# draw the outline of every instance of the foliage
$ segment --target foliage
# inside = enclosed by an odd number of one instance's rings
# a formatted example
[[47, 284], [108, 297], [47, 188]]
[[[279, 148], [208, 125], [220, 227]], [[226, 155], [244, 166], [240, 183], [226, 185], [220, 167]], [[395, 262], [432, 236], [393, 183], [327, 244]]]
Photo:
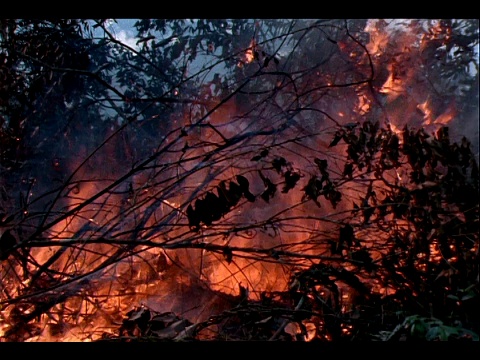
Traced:
[[390, 341], [402, 335], [406, 337], [404, 340], [411, 339], [417, 340], [436, 341], [461, 340], [463, 338], [468, 340], [479, 341], [479, 336], [475, 333], [461, 327], [445, 326], [442, 321], [434, 318], [427, 318], [413, 315], [406, 318], [403, 323], [399, 325], [391, 332], [385, 331], [381, 331], [378, 337], [383, 341]]

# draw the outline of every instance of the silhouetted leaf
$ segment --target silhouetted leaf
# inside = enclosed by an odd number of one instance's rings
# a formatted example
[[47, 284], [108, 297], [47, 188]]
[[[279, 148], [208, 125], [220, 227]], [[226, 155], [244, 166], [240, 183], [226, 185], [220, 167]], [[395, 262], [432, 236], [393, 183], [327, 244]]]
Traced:
[[231, 206], [236, 206], [241, 198], [243, 194], [242, 188], [238, 184], [233, 181], [229, 181], [229, 188], [227, 193], [227, 197]]
[[335, 210], [339, 202], [341, 201], [342, 195], [339, 191], [335, 190], [334, 190], [329, 193], [329, 199], [332, 206]]
[[338, 240], [328, 240], [330, 254], [333, 255], [340, 255], [342, 254], [343, 246]]
[[249, 202], [253, 202], [255, 201], [255, 197], [249, 190], [249, 183], [248, 179], [241, 175], [237, 175], [236, 178], [238, 182], [242, 192], [245, 197]]
[[328, 147], [330, 148], [331, 147], [336, 146], [343, 137], [344, 136], [344, 132], [342, 131], [337, 131], [333, 139], [329, 145]]
[[10, 229], [7, 229], [2, 235], [0, 238], [0, 260], [3, 260], [7, 259], [13, 247], [17, 244], [17, 240], [16, 239], [11, 233]]
[[342, 195], [339, 191], [336, 190], [335, 186], [331, 181], [327, 179], [325, 185], [324, 184], [323, 189], [324, 197], [328, 200], [329, 200], [333, 208], [336, 209], [337, 204], [341, 201]]
[[314, 158], [314, 161], [317, 165], [319, 169], [322, 174], [324, 173], [328, 166], [328, 164], [327, 160], [323, 159]]
[[340, 244], [346, 244], [349, 248], [352, 246], [355, 239], [354, 234], [354, 230], [352, 226], [348, 224], [340, 228], [339, 239]]
[[205, 225], [210, 226], [212, 223], [212, 217], [207, 205], [206, 204], [204, 200], [199, 198], [195, 202], [195, 212], [197, 215], [200, 221], [204, 223]]
[[230, 264], [232, 262], [233, 258], [233, 253], [230, 247], [225, 247], [223, 250], [223, 254], [228, 264]]
[[366, 269], [364, 270], [370, 271], [374, 270], [376, 267], [370, 254], [368, 250], [364, 248], [361, 249], [356, 251], [351, 252], [351, 259], [357, 262], [355, 265], [360, 268], [362, 267]]
[[207, 192], [204, 199], [205, 208], [209, 210], [208, 211], [211, 221], [216, 221], [220, 219], [223, 215], [224, 214], [223, 210], [223, 205], [222, 203], [216, 195], [212, 192]]
[[259, 174], [265, 186], [265, 190], [260, 195], [263, 200], [268, 203], [270, 199], [274, 197], [275, 193], [276, 193], [277, 187], [269, 178], [264, 176], [262, 172], [259, 171]]
[[227, 197], [227, 192], [225, 188], [224, 181], [222, 185], [217, 186], [217, 196], [219, 204], [219, 208], [221, 208], [223, 213], [227, 213], [230, 209], [231, 205]]
[[346, 163], [344, 169], [343, 174], [341, 175], [348, 177], [348, 178], [352, 179], [353, 175], [353, 164], [351, 163]]
[[286, 171], [284, 175], [285, 183], [283, 189], [282, 188], [282, 193], [288, 193], [289, 190], [293, 189], [301, 177], [301, 176], [298, 172], [294, 172], [290, 170]]
[[305, 193], [303, 198], [305, 199], [309, 199], [313, 200], [318, 207], [322, 207], [321, 206], [317, 199], [322, 189], [322, 182], [315, 176], [311, 176], [307, 184], [303, 189], [304, 193]]
[[193, 230], [198, 230], [200, 227], [200, 219], [197, 215], [196, 211], [193, 208], [191, 204], [189, 204], [186, 210], [186, 214], [188, 219], [190, 228]]
[[344, 125], [342, 126], [349, 131], [351, 131], [359, 125], [359, 122], [350, 122], [352, 123], [348, 123]]
[[235, 184], [232, 188], [232, 182], [229, 182], [229, 188], [227, 189], [226, 181], [222, 180], [219, 184], [217, 188], [218, 196], [219, 200], [223, 205], [224, 209], [228, 209], [225, 212], [229, 210], [229, 209], [237, 204], [241, 197], [242, 192], [240, 186]]
[[273, 159], [272, 164], [273, 168], [279, 173], [283, 172], [282, 171], [282, 167], [283, 167], [287, 166], [287, 162], [285, 158], [281, 157], [277, 157]]

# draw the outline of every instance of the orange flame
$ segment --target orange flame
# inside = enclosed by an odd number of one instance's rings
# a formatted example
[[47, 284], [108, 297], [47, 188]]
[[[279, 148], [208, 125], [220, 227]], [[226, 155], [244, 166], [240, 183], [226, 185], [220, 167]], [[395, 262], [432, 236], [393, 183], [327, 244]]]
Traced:
[[245, 52], [245, 59], [246, 63], [250, 63], [254, 61], [255, 59], [255, 53], [257, 44], [254, 38], [253, 37], [248, 48]]

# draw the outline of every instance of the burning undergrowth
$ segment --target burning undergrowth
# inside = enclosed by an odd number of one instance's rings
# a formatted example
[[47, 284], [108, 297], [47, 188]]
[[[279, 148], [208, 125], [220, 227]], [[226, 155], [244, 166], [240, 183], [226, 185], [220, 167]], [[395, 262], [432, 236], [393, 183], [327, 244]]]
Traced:
[[[440, 22], [425, 30], [414, 21], [407, 28], [387, 31], [387, 23], [372, 21], [352, 28], [336, 21], [321, 22], [290, 28], [286, 37], [250, 40], [236, 58], [237, 69], [218, 93], [218, 77], [203, 84], [195, 98], [185, 98], [179, 111], [166, 119], [138, 114], [110, 124], [66, 123], [56, 143], [36, 139], [45, 128], [32, 132], [30, 140], [47, 160], [48, 169], [30, 161], [20, 170], [30, 174], [20, 185], [3, 184], [21, 195], [19, 200], [3, 192], [1, 221], [0, 256], [2, 263], [1, 334], [5, 341], [183, 341], [210, 340], [366, 340], [382, 334], [388, 338], [423, 336], [398, 330], [395, 326], [410, 319], [439, 318], [436, 329], [457, 328], [449, 339], [476, 339], [480, 327], [472, 309], [478, 308], [478, 147], [457, 128], [449, 126], [463, 116], [458, 103], [461, 94], [440, 93], [431, 85], [433, 66], [445, 49], [468, 52], [452, 34], [452, 23]], [[87, 141], [84, 136], [88, 127], [95, 132]], [[288, 49], [292, 56], [281, 56]]]

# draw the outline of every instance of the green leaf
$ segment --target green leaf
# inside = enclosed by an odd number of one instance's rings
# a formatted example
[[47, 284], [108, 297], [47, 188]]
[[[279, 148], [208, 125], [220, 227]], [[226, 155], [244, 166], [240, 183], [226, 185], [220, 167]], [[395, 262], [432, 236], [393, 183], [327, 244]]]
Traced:
[[412, 325], [411, 330], [411, 335], [414, 337], [418, 338], [422, 338], [424, 337], [427, 330], [427, 327], [426, 327], [424, 322], [422, 321], [417, 321]]
[[477, 296], [475, 293], [471, 292], [472, 293], [469, 293], [461, 297], [461, 300], [464, 301], [474, 298]]
[[432, 341], [437, 339], [443, 341], [449, 340], [448, 339], [449, 335], [447, 331], [445, 331], [444, 327], [440, 326], [437, 326], [430, 328], [427, 332], [424, 338], [428, 341]]

